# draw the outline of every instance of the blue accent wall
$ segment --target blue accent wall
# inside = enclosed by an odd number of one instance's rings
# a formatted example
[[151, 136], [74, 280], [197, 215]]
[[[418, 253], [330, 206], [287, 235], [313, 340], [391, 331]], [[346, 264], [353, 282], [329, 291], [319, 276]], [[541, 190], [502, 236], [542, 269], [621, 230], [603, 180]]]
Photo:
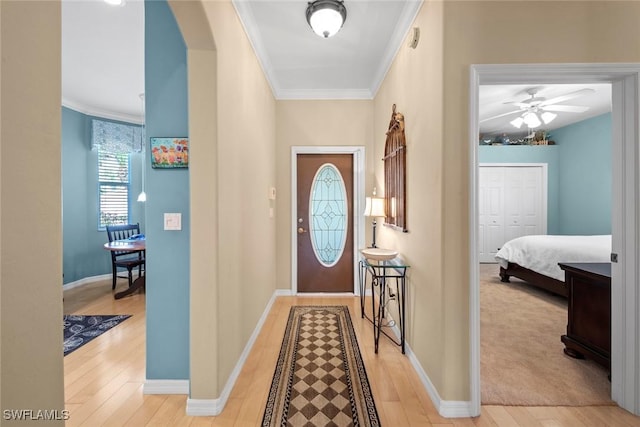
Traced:
[[547, 218], [547, 234], [562, 234], [560, 219], [560, 207], [559, 200], [560, 188], [559, 184], [560, 178], [560, 174], [559, 147], [554, 145], [540, 146], [513, 145], [515, 146], [480, 146], [478, 155], [479, 163], [546, 163], [548, 176], [547, 203], [548, 207]]
[[[68, 284], [82, 279], [112, 273], [109, 253], [103, 249], [103, 244], [108, 241], [105, 230], [98, 230], [98, 201], [97, 152], [90, 150], [91, 120], [95, 117], [86, 115], [62, 106], [62, 146], [63, 250], [63, 283]], [[141, 155], [131, 154], [130, 222], [139, 222], [144, 231], [144, 204], [135, 202], [141, 187]]]
[[553, 132], [554, 137], [560, 142], [560, 222], [563, 234], [575, 235], [592, 234], [611, 234], [612, 180], [612, 137], [611, 114], [606, 114], [565, 127]]
[[[189, 379], [189, 248], [189, 178], [188, 169], [152, 169], [148, 155], [145, 163], [147, 182], [146, 225], [147, 247], [147, 270], [146, 301], [147, 305], [146, 364], [146, 375], [148, 379]], [[167, 1], [147, 1], [145, 3], [145, 60], [146, 146], [149, 153], [149, 137], [188, 137], [187, 49]], [[182, 213], [182, 231], [164, 231], [163, 213]]]
[[479, 163], [548, 163], [548, 234], [576, 235], [611, 234], [612, 175], [611, 138], [611, 114], [609, 113], [551, 131], [552, 138], [557, 144], [550, 146], [480, 146], [478, 154]]

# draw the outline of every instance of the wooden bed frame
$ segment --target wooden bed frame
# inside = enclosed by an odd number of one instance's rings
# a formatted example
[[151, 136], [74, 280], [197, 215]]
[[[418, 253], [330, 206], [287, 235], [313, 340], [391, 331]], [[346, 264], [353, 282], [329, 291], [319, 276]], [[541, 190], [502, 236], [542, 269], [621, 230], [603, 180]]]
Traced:
[[558, 280], [541, 274], [529, 269], [522, 267], [518, 264], [509, 262], [507, 268], [500, 267], [500, 276], [502, 282], [510, 282], [510, 277], [513, 276], [523, 280], [530, 284], [546, 290], [558, 295], [566, 297], [568, 296], [568, 291], [564, 282]]

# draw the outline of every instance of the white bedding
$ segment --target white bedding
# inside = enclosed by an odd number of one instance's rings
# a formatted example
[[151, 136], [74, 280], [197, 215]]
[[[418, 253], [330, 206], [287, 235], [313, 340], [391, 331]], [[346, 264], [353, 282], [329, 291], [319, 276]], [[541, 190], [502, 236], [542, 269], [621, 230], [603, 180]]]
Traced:
[[507, 268], [507, 262], [516, 263], [523, 267], [564, 282], [564, 271], [558, 266], [558, 262], [610, 262], [611, 246], [611, 235], [579, 236], [549, 235], [531, 235], [517, 238], [505, 243], [496, 254], [495, 258], [502, 268]]

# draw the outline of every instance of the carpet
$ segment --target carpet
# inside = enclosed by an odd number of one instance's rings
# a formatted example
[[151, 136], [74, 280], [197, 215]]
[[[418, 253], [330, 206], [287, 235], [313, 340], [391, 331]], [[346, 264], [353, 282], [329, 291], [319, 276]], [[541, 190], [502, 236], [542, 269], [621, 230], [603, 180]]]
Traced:
[[64, 344], [64, 357], [90, 341], [132, 316], [130, 315], [64, 315], [63, 320], [64, 332], [63, 330]]
[[499, 267], [494, 264], [481, 264], [480, 272], [481, 332], [481, 403], [490, 405], [561, 406], [611, 405], [611, 387], [606, 369], [588, 359], [575, 359], [563, 354], [564, 345], [559, 338], [566, 332], [567, 318], [567, 299], [531, 286], [513, 277], [510, 283], [501, 283], [498, 274]]
[[379, 426], [380, 422], [347, 306], [293, 306], [290, 311], [261, 426], [282, 426], [305, 427], [332, 426]]

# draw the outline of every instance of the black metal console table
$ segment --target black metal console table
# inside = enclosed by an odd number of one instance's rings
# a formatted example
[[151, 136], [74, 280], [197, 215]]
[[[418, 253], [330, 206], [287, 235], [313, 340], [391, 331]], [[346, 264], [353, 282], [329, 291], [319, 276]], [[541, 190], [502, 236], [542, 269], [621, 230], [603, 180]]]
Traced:
[[[373, 325], [375, 354], [377, 353], [381, 333], [388, 337], [393, 343], [401, 347], [402, 354], [405, 354], [406, 276], [407, 266], [397, 258], [387, 261], [378, 261], [364, 258], [359, 261], [359, 277], [361, 312], [361, 317], [369, 320]], [[398, 321], [400, 338], [393, 336], [383, 329], [396, 326], [395, 320], [388, 320], [387, 305], [394, 300], [398, 306]], [[371, 319], [365, 312], [365, 296], [368, 282], [370, 285], [372, 298], [372, 315]]]

